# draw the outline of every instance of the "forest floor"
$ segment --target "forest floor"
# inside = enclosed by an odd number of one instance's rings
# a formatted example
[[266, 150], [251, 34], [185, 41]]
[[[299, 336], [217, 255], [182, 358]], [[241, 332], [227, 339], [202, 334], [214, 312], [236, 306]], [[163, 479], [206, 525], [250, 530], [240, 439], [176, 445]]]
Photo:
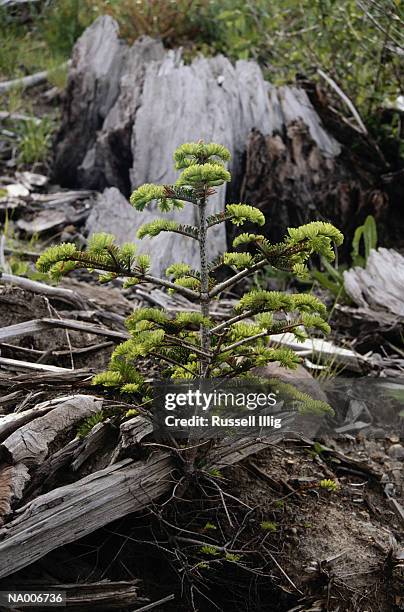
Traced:
[[[300, 437], [268, 443], [258, 451], [208, 477], [195, 477], [178, 497], [166, 492], [138, 513], [125, 512], [117, 521], [101, 520], [101, 525], [73, 541], [62, 541], [43, 556], [37, 556], [1, 579], [0, 588], [63, 585], [86, 584], [90, 593], [85, 601], [75, 590], [69, 603], [73, 610], [147, 609], [150, 604], [171, 595], [175, 598], [152, 607], [157, 610], [236, 610], [385, 612], [404, 609], [404, 492], [403, 479], [404, 451], [393, 400], [387, 398], [380, 408], [394, 413], [389, 427], [384, 427], [382, 415], [373, 411], [367, 428], [353, 427], [337, 437], [324, 436], [318, 440]], [[3, 538], [10, 524], [17, 527], [23, 506], [57, 488], [76, 483], [117, 461], [116, 450], [123, 441], [121, 423], [122, 411], [132, 408], [119, 398], [90, 385], [92, 375], [104, 369], [116, 343], [125, 337], [124, 319], [134, 308], [155, 301], [174, 309], [179, 305], [163, 294], [134, 290], [123, 293], [118, 285], [113, 288], [97, 287], [87, 273], [63, 281], [58, 295], [33, 273], [36, 254], [49, 244], [67, 239], [83, 240], [84, 221], [97, 194], [65, 191], [48, 182], [39, 187], [31, 173], [47, 176], [50, 167], [41, 163], [23, 164], [15, 157], [17, 132], [13, 121], [4, 124], [9, 144], [4, 145], [0, 170], [0, 189], [12, 183], [26, 188], [0, 198], [0, 212], [4, 226], [1, 253], [3, 275], [0, 279], [0, 413], [6, 419], [67, 396], [86, 395], [101, 399], [107, 416], [102, 438], [89, 449], [86, 438], [75, 438], [80, 422], [59, 431], [44, 456], [29, 465], [30, 493], [10, 496], [10, 483], [0, 480], [0, 509], [3, 515]], [[347, 315], [334, 310], [333, 343], [378, 352], [380, 337], [387, 347], [390, 336], [369, 325], [346, 325]], [[28, 92], [34, 116], [57, 115], [61, 99], [57, 91], [49, 102], [49, 87], [41, 86]], [[118, 457], [143, 461], [154, 452], [149, 435], [145, 444], [136, 441]], [[327, 376], [343, 375], [355, 379], [360, 375], [328, 362]], [[338, 484], [334, 492], [323, 490], [318, 483], [327, 478]], [[101, 584], [100, 604], [91, 593], [92, 583]], [[17, 328], [12, 326], [42, 320], [40, 328]], [[110, 587], [120, 590], [122, 600], [116, 594], [112, 605], [107, 598]], [[69, 443], [80, 466], [72, 469]], [[349, 401], [338, 418], [345, 424]], [[322, 387], [315, 366], [313, 384]], [[8, 455], [2, 450], [3, 471]], [[372, 366], [368, 375], [380, 376]], [[27, 538], [27, 551], [33, 543]]]

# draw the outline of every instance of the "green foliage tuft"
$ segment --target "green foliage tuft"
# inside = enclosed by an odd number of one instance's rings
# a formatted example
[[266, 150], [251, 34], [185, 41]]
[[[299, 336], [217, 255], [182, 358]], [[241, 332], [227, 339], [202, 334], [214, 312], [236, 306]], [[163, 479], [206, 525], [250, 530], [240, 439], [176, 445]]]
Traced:
[[140, 211], [144, 210], [147, 204], [154, 200], [159, 200], [165, 198], [165, 191], [164, 186], [160, 186], [151, 184], [144, 184], [134, 191], [130, 197], [130, 201], [131, 205], [135, 208]]
[[253, 234], [245, 233], [243, 233], [239, 235], [233, 240], [233, 245], [235, 248], [239, 246], [245, 245], [253, 243], [258, 243], [264, 239], [264, 236]]
[[334, 492], [338, 491], [339, 487], [337, 482], [333, 480], [329, 479], [324, 479], [320, 481], [319, 486], [322, 489], [326, 490], [330, 492]]
[[156, 219], [140, 227], [137, 233], [137, 238], [142, 239], [147, 236], [154, 237], [159, 235], [163, 231], [174, 231], [178, 228], [180, 224], [174, 221], [170, 220]]
[[281, 292], [260, 290], [254, 290], [245, 294], [239, 301], [235, 308], [236, 312], [251, 311], [255, 313], [266, 311], [278, 311], [283, 310], [290, 311], [296, 305], [292, 296]]
[[218, 164], [229, 161], [231, 156], [229, 150], [223, 146], [215, 143], [207, 143], [200, 142], [198, 143], [185, 143], [182, 145], [175, 151], [174, 156], [175, 166], [177, 170], [186, 168], [192, 165], [210, 163]]
[[225, 206], [228, 219], [235, 225], [242, 225], [247, 222], [250, 222], [261, 226], [265, 224], [265, 218], [263, 214], [259, 209], [249, 205], [245, 204], [229, 204]]
[[239, 270], [250, 268], [254, 264], [255, 260], [251, 254], [247, 253], [228, 252], [224, 254], [223, 262], [227, 265], [232, 266]]
[[77, 435], [79, 438], [83, 438], [87, 436], [96, 425], [103, 422], [106, 417], [102, 410], [87, 418], [79, 427], [77, 431]]
[[176, 185], [181, 186], [189, 186], [200, 189], [206, 186], [212, 187], [221, 185], [225, 182], [230, 181], [231, 177], [229, 172], [221, 165], [216, 163], [206, 163], [201, 165], [194, 164], [185, 168], [177, 180]]
[[191, 271], [189, 264], [181, 263], [177, 263], [169, 266], [166, 270], [165, 274], [169, 277], [173, 277], [174, 279], [182, 277], [190, 273]]
[[264, 531], [275, 532], [277, 531], [277, 524], [271, 521], [262, 521], [260, 524], [261, 527]]
[[77, 254], [77, 250], [75, 245], [71, 243], [62, 243], [62, 244], [48, 248], [37, 260], [36, 265], [38, 271], [44, 273], [49, 272], [52, 267], [56, 264], [67, 261], [73, 256]]

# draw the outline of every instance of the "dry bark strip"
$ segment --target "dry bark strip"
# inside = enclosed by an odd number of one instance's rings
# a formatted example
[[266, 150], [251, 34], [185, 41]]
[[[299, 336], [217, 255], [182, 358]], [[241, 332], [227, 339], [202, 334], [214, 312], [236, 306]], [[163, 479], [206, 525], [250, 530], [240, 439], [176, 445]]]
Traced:
[[7, 369], [14, 371], [20, 371], [31, 370], [35, 371], [56, 372], [68, 372], [70, 369], [56, 366], [30, 362], [8, 358], [0, 357], [0, 365]]
[[119, 332], [97, 325], [90, 324], [85, 322], [67, 319], [62, 319], [45, 318], [41, 319], [36, 319], [0, 328], [0, 343], [25, 336], [37, 334], [46, 330], [50, 327], [55, 327], [88, 333], [96, 335], [100, 335], [119, 340], [127, 340], [130, 336], [125, 332]]
[[3, 525], [4, 519], [11, 511], [12, 503], [21, 499], [25, 487], [30, 478], [28, 473], [28, 469], [24, 464], [20, 463], [13, 466], [6, 465], [4, 464], [0, 466], [0, 525]]
[[13, 433], [0, 445], [0, 455], [9, 463], [16, 464], [21, 462], [28, 466], [40, 465], [47, 456], [49, 445], [59, 436], [81, 420], [97, 413], [102, 407], [102, 400], [93, 396], [75, 395], [61, 402], [54, 408], [46, 414], [37, 418], [32, 422], [28, 422]]

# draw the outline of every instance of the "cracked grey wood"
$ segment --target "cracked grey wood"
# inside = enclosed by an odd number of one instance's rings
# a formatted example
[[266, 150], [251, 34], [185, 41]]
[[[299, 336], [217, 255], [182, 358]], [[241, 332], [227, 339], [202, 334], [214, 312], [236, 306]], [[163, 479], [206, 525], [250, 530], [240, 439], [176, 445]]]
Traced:
[[23, 463], [28, 466], [37, 466], [41, 464], [48, 454], [49, 445], [60, 435], [71, 428], [81, 420], [97, 413], [102, 407], [102, 399], [91, 396], [81, 395], [74, 395], [61, 401], [47, 413], [24, 425], [17, 430], [4, 440], [0, 446], [0, 454], [9, 463]]
[[344, 283], [345, 289], [354, 302], [361, 308], [369, 312], [370, 318], [372, 310], [376, 319], [378, 314], [382, 319], [387, 314], [387, 322], [393, 318], [400, 319], [404, 317], [404, 256], [392, 249], [380, 248], [370, 252], [365, 268], [356, 267], [344, 272]]
[[[125, 459], [76, 482], [53, 490], [38, 497], [18, 510], [11, 521], [0, 532], [0, 578], [11, 574], [39, 559], [50, 551], [82, 537], [109, 523], [130, 513], [144, 509], [150, 504], [171, 491], [175, 483], [175, 464], [172, 454], [157, 450], [148, 460], [134, 462], [130, 459]], [[206, 472], [215, 467], [220, 469], [238, 462], [255, 453], [266, 448], [269, 443], [273, 444], [283, 436], [266, 441], [262, 439], [223, 440], [207, 454], [203, 468]]]

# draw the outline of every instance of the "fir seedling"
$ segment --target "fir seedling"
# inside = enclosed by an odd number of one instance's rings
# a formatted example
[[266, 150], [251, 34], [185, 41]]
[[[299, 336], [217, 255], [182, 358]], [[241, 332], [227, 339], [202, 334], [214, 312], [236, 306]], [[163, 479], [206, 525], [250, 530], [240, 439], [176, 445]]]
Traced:
[[[174, 263], [167, 268], [165, 279], [150, 274], [150, 257], [138, 253], [135, 244], [118, 245], [113, 235], [103, 233], [93, 235], [84, 251], [69, 243], [51, 247], [38, 260], [37, 269], [57, 279], [72, 270], [83, 268], [98, 271], [100, 282], [107, 283], [118, 277], [123, 278], [125, 286], [147, 284], [166, 289], [185, 297], [195, 304], [195, 312], [183, 312], [173, 315], [155, 308], [140, 308], [126, 320], [130, 338], [115, 349], [107, 372], [97, 375], [93, 382], [133, 394], [149, 392], [142, 374], [142, 361], [154, 361], [162, 376], [177, 379], [246, 377], [253, 368], [276, 361], [292, 369], [300, 362], [294, 350], [269, 346], [270, 335], [290, 331], [301, 341], [311, 329], [327, 334], [326, 309], [320, 300], [309, 294], [288, 294], [274, 291], [252, 290], [244, 294], [227, 320], [217, 322], [211, 312], [212, 302], [243, 280], [269, 265], [277, 269], [290, 271], [300, 278], [307, 274], [307, 260], [315, 253], [331, 261], [334, 257], [333, 243], [341, 245], [343, 235], [331, 224], [318, 221], [290, 229], [282, 242], [273, 245], [262, 234], [240, 233], [233, 242], [233, 249], [209, 262], [208, 253], [208, 238], [211, 227], [227, 221], [242, 229], [245, 223], [263, 226], [266, 219], [261, 211], [244, 203], [227, 204], [222, 213], [208, 215], [208, 201], [217, 188], [232, 178], [225, 165], [230, 159], [229, 151], [220, 144], [184, 143], [174, 154], [175, 168], [181, 172], [175, 185], [161, 185], [146, 184], [135, 190], [130, 199], [132, 206], [140, 212], [154, 201], [163, 213], [188, 205], [196, 207], [197, 219], [195, 226], [184, 225], [173, 220], [157, 219], [139, 229], [138, 238], [154, 237], [163, 232], [174, 232], [198, 243], [200, 258], [199, 268], [194, 270], [185, 262]], [[312, 398], [298, 392], [293, 398], [303, 405]], [[225, 281], [216, 279], [219, 268], [225, 272]], [[317, 410], [326, 409], [327, 404], [318, 402], [313, 407]]]

